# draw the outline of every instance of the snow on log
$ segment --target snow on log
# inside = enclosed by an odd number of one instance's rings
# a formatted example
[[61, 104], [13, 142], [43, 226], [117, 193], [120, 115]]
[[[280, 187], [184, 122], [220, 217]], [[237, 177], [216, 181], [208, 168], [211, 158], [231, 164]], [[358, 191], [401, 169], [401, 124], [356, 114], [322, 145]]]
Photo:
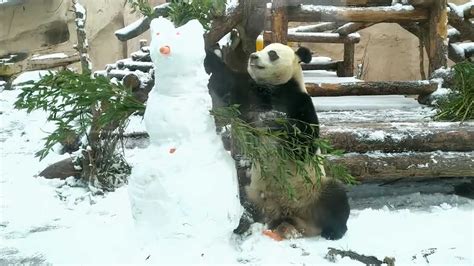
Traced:
[[[115, 36], [121, 41], [126, 41], [136, 37], [148, 30], [150, 25], [151, 19], [147, 17], [143, 17], [129, 25], [116, 31], [115, 32]], [[166, 17], [168, 12], [168, 7], [169, 3], [165, 3], [158, 6], [154, 7], [154, 17], [157, 18], [161, 16]]]
[[350, 34], [358, 31], [371, 26], [375, 24], [373, 23], [361, 23], [349, 22], [351, 23], [347, 23], [340, 27], [335, 30], [334, 32], [342, 35], [348, 35]]
[[347, 35], [341, 35], [337, 33], [300, 33], [297, 32], [293, 33], [289, 33], [287, 36], [288, 41], [293, 42], [301, 42], [324, 43], [358, 43], [360, 40], [360, 36], [358, 33], [354, 33]]
[[437, 90], [438, 85], [436, 82], [426, 81], [398, 81], [376, 82], [361, 82], [339, 83], [306, 83], [306, 89], [311, 96], [337, 96], [360, 95], [412, 95], [429, 94]]
[[66, 179], [66, 178], [71, 176], [78, 177], [80, 176], [81, 170], [75, 168], [74, 165], [72, 158], [68, 158], [50, 165], [41, 172], [38, 175], [47, 179], [56, 179], [54, 178], [62, 179]]
[[80, 4], [79, 4], [77, 0], [73, 0], [73, 10], [75, 14], [75, 19], [77, 38], [77, 45], [75, 45], [75, 49], [79, 52], [82, 71], [82, 73], [92, 73], [92, 64], [89, 57], [88, 52], [88, 43], [85, 26], [86, 24], [86, 9]]
[[230, 13], [220, 17], [213, 19], [211, 23], [211, 28], [205, 35], [205, 41], [206, 47], [210, 47], [216, 43], [220, 40], [241, 22], [243, 18], [243, 5], [239, 4], [239, 5], [232, 9]]
[[29, 60], [28, 62], [25, 70], [31, 71], [32, 70], [38, 70], [47, 69], [66, 66], [80, 61], [80, 57], [79, 54], [69, 55], [70, 56], [63, 54], [66, 56], [64, 57], [48, 57], [47, 55], [43, 56], [34, 57]]
[[450, 3], [448, 3], [449, 9], [448, 14], [449, 24], [453, 27], [457, 29], [460, 33], [463, 39], [470, 40], [474, 40], [474, 28], [473, 23], [468, 20], [469, 19], [464, 20], [464, 11], [458, 6], [454, 4]]
[[323, 22], [317, 24], [311, 25], [307, 25], [295, 27], [288, 30], [289, 33], [300, 32], [323, 32], [325, 31], [337, 29], [340, 25], [339, 23], [331, 22]]
[[449, 59], [456, 63], [458, 63], [463, 61], [466, 59], [466, 55], [464, 49], [457, 44], [453, 43], [450, 43], [448, 47], [448, 53]]
[[117, 68], [120, 69], [127, 69], [131, 71], [139, 70], [143, 72], [149, 72], [154, 66], [152, 62], [145, 62], [135, 61], [124, 59], [125, 60], [121, 60], [117, 61]]
[[387, 180], [393, 180], [403, 178], [424, 178], [447, 177], [474, 177], [474, 152], [416, 152], [388, 153], [374, 152], [363, 154], [353, 153], [345, 154], [341, 157], [328, 159], [333, 162], [339, 163], [347, 167], [350, 173], [360, 181]]
[[447, 151], [466, 152], [474, 150], [474, 123], [470, 122], [462, 124], [451, 122], [408, 122], [386, 123], [351, 123], [337, 124], [329, 126], [325, 125], [321, 126], [321, 134], [322, 138], [329, 139], [334, 146], [347, 152], [357, 152], [362, 153], [371, 151], [394, 152], [404, 152], [413, 151], [418, 152]]
[[316, 0], [318, 1], [312, 0], [288, 0], [288, 5], [292, 6], [296, 6], [300, 4], [312, 4], [316, 3], [319, 5], [340, 6], [389, 6], [392, 4], [392, 0]]
[[302, 6], [288, 7], [288, 17], [289, 21], [304, 22], [327, 21], [332, 22], [367, 22], [372, 23], [395, 22], [426, 21], [429, 16], [428, 10], [420, 8], [414, 8], [411, 6], [401, 6], [403, 5], [386, 7], [368, 7], [364, 8], [358, 7], [339, 7], [312, 5], [300, 5]]

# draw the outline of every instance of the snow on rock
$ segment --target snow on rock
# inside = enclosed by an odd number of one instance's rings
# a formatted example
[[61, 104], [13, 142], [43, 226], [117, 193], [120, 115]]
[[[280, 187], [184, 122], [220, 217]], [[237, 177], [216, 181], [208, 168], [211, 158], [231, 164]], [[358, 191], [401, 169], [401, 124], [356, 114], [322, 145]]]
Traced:
[[40, 80], [43, 76], [48, 75], [48, 74], [53, 71], [43, 70], [39, 70], [35, 71], [32, 71], [24, 72], [17, 77], [12, 83], [12, 87], [19, 86], [20, 86], [25, 83], [33, 81], [34, 82]]
[[[151, 21], [151, 57], [156, 69], [155, 74], [156, 84], [149, 94], [144, 119], [147, 131], [150, 136], [151, 145], [141, 153], [145, 154], [136, 162], [132, 161], [133, 168], [129, 183], [129, 190], [133, 215], [140, 235], [146, 243], [157, 246], [159, 251], [188, 245], [192, 249], [202, 245], [216, 250], [232, 248], [229, 243], [232, 231], [238, 224], [242, 211], [239, 200], [237, 179], [233, 159], [225, 149], [216, 131], [213, 118], [210, 114], [211, 100], [207, 87], [208, 78], [203, 67], [204, 53], [203, 28], [196, 19], [179, 28], [175, 28], [169, 20], [162, 18]], [[191, 254], [184, 258], [180, 261], [191, 262], [199, 258], [200, 254]], [[198, 239], [200, 244], [196, 245]]]

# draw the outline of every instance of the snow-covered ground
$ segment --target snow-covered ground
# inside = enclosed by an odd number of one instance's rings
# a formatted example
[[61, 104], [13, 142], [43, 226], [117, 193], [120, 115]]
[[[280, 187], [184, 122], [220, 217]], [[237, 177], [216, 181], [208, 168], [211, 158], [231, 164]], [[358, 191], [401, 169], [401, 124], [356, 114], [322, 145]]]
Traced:
[[[472, 201], [451, 196], [445, 203], [424, 200], [424, 196], [407, 197], [405, 206], [417, 206], [409, 209], [396, 209], [385, 207], [374, 209], [353, 209], [348, 222], [349, 231], [340, 241], [329, 241], [318, 237], [314, 238], [277, 242], [261, 235], [262, 225], [254, 225], [252, 235], [242, 238], [236, 237], [226, 242], [219, 243], [221, 248], [210, 248], [196, 240], [192, 249], [182, 250], [179, 239], [170, 240], [156, 249], [142, 249], [132, 219], [127, 186], [104, 196], [93, 196], [76, 181], [69, 179], [64, 181], [43, 179], [34, 176], [46, 166], [67, 156], [51, 155], [40, 163], [33, 155], [42, 145], [42, 139], [51, 128], [45, 121], [45, 113], [34, 112], [28, 116], [24, 111], [13, 110], [12, 105], [19, 91], [4, 91], [0, 92], [0, 143], [1, 147], [0, 172], [0, 265], [25, 263], [40, 264], [50, 263], [105, 264], [162, 264], [167, 262], [204, 264], [211, 263], [259, 265], [289, 264], [304, 265], [362, 265], [347, 258], [338, 258], [335, 264], [324, 259], [329, 247], [345, 250], [352, 250], [361, 254], [375, 256], [379, 259], [394, 257], [397, 265], [427, 264], [440, 265], [474, 265], [474, 205]], [[143, 153], [137, 148], [126, 152], [127, 159], [134, 165], [140, 163]], [[419, 202], [428, 202], [420, 209]], [[389, 206], [390, 199], [384, 198]]]

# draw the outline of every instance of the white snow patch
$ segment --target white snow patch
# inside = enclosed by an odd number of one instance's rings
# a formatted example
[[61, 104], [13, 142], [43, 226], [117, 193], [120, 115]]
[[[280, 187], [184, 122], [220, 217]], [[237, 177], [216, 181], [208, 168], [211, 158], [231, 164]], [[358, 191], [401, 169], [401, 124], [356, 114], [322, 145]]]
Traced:
[[[341, 8], [334, 6], [330, 6], [312, 5], [305, 4], [301, 5], [301, 10], [306, 11], [312, 11], [324, 13], [330, 13], [338, 11]], [[372, 8], [377, 10], [386, 12], [393, 11], [410, 11], [414, 10], [414, 7], [410, 5], [405, 5], [397, 4], [393, 6], [384, 6], [372, 7]], [[351, 7], [350, 6], [351, 10], [356, 10], [360, 11], [367, 10], [363, 7]]]
[[40, 55], [36, 55], [31, 58], [31, 60], [38, 60], [53, 59], [57, 59], [66, 58], [69, 56], [64, 53], [54, 53], [52, 54]]
[[54, 71], [40, 70], [36, 71], [32, 71], [24, 72], [17, 77], [12, 83], [12, 86], [15, 86], [23, 84], [27, 82], [33, 81], [35, 82], [40, 80], [43, 76], [47, 75], [51, 72], [54, 73]]

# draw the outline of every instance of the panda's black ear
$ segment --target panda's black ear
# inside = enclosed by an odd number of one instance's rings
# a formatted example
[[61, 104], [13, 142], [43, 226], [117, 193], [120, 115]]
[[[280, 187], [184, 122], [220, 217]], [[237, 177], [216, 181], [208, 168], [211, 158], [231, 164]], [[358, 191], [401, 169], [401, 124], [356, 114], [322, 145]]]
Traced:
[[295, 52], [298, 57], [299, 57], [301, 62], [308, 63], [310, 63], [312, 59], [312, 55], [311, 52], [308, 48], [304, 47], [299, 47], [297, 51]]

